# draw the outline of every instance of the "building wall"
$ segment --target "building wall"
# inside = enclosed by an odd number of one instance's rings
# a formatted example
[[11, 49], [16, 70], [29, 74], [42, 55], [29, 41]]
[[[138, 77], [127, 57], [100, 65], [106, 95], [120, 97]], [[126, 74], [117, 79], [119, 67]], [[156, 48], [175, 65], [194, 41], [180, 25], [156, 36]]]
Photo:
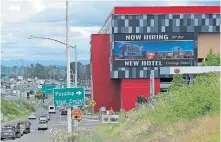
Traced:
[[120, 80], [112, 80], [110, 77], [110, 67], [109, 62], [110, 50], [110, 40], [109, 35], [97, 34], [95, 34], [91, 36], [91, 63], [92, 83], [92, 87], [93, 87], [92, 91], [93, 99], [95, 100], [96, 104], [94, 110], [95, 112], [99, 111], [100, 106], [105, 106], [109, 110], [111, 106], [113, 110], [118, 111], [120, 110], [120, 89]]
[[[216, 33], [220, 33], [220, 14], [141, 14], [137, 15], [112, 15], [112, 41], [114, 41], [114, 35], [117, 33], [171, 33], [178, 32], [184, 33], [189, 32], [194, 33], [194, 41], [195, 39], [194, 47], [195, 57], [194, 61], [194, 65], [198, 65], [198, 33], [203, 32]], [[148, 67], [126, 67], [124, 68], [120, 67], [118, 68], [112, 68], [111, 74], [111, 78], [122, 78], [120, 79], [128, 78], [125, 74], [129, 74], [129, 78], [150, 78], [148, 72], [154, 68]], [[164, 78], [165, 76], [158, 74], [154, 74], [158, 77]], [[160, 68], [156, 66], [155, 70], [159, 70], [156, 72], [160, 73]], [[147, 76], [142, 77], [143, 72], [147, 72]], [[114, 50], [114, 44], [111, 45]], [[114, 66], [113, 62], [110, 66]], [[136, 76], [132, 76], [134, 73]], [[112, 55], [113, 51], [112, 49]]]
[[[150, 79], [122, 79], [121, 90], [121, 98], [122, 108], [128, 111], [134, 108], [137, 101], [137, 97], [139, 96], [150, 97]], [[160, 79], [155, 79], [155, 95], [159, 93], [160, 91]]]
[[214, 53], [220, 53], [220, 33], [199, 33], [198, 36], [198, 58], [206, 58], [208, 53], [210, 49], [212, 49]]

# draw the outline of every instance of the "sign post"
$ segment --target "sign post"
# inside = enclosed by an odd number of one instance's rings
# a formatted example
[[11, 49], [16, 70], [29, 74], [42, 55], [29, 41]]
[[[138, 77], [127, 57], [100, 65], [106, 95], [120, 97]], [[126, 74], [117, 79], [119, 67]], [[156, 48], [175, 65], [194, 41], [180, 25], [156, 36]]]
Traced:
[[150, 93], [151, 99], [155, 94], [155, 84], [154, 80], [155, 78], [154, 74], [154, 70], [151, 70], [150, 79]]

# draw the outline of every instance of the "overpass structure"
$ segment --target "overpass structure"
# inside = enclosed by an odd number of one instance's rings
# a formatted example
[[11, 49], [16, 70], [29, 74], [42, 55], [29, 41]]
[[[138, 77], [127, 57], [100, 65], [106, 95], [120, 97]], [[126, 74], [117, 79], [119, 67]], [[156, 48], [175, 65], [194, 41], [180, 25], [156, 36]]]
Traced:
[[190, 66], [186, 67], [182, 66], [179, 66], [175, 67], [161, 67], [160, 74], [165, 75], [183, 74], [188, 74], [192, 75], [196, 74], [200, 74], [212, 72], [220, 72], [221, 70], [221, 66]]

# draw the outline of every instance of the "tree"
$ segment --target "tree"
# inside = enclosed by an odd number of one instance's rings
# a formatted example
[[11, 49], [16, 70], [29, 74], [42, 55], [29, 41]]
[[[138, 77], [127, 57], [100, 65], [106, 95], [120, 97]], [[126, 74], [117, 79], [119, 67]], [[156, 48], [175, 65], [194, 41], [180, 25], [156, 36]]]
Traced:
[[183, 75], [173, 75], [173, 78], [171, 86], [169, 87], [169, 91], [171, 89], [176, 90], [178, 88], [180, 88], [178, 87], [184, 85], [184, 82]]
[[40, 99], [41, 99], [43, 95], [41, 91], [39, 89], [37, 92], [36, 90], [35, 98]]
[[205, 60], [202, 62], [202, 66], [220, 66], [220, 53], [216, 54], [213, 53], [212, 49], [210, 49], [208, 55], [207, 56], [207, 60]]

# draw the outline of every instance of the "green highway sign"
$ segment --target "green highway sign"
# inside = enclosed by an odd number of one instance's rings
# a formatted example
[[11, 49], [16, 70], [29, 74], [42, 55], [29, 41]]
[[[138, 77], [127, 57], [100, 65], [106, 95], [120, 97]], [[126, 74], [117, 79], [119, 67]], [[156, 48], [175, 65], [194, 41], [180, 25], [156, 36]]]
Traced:
[[63, 107], [80, 106], [85, 105], [85, 92], [84, 88], [56, 88], [53, 90], [54, 100], [54, 106], [57, 107]]
[[56, 84], [43, 84], [42, 87], [42, 92], [47, 94], [52, 93], [53, 93], [53, 89], [56, 88]]
[[65, 84], [60, 84], [60, 88], [67, 88], [67, 85]]

